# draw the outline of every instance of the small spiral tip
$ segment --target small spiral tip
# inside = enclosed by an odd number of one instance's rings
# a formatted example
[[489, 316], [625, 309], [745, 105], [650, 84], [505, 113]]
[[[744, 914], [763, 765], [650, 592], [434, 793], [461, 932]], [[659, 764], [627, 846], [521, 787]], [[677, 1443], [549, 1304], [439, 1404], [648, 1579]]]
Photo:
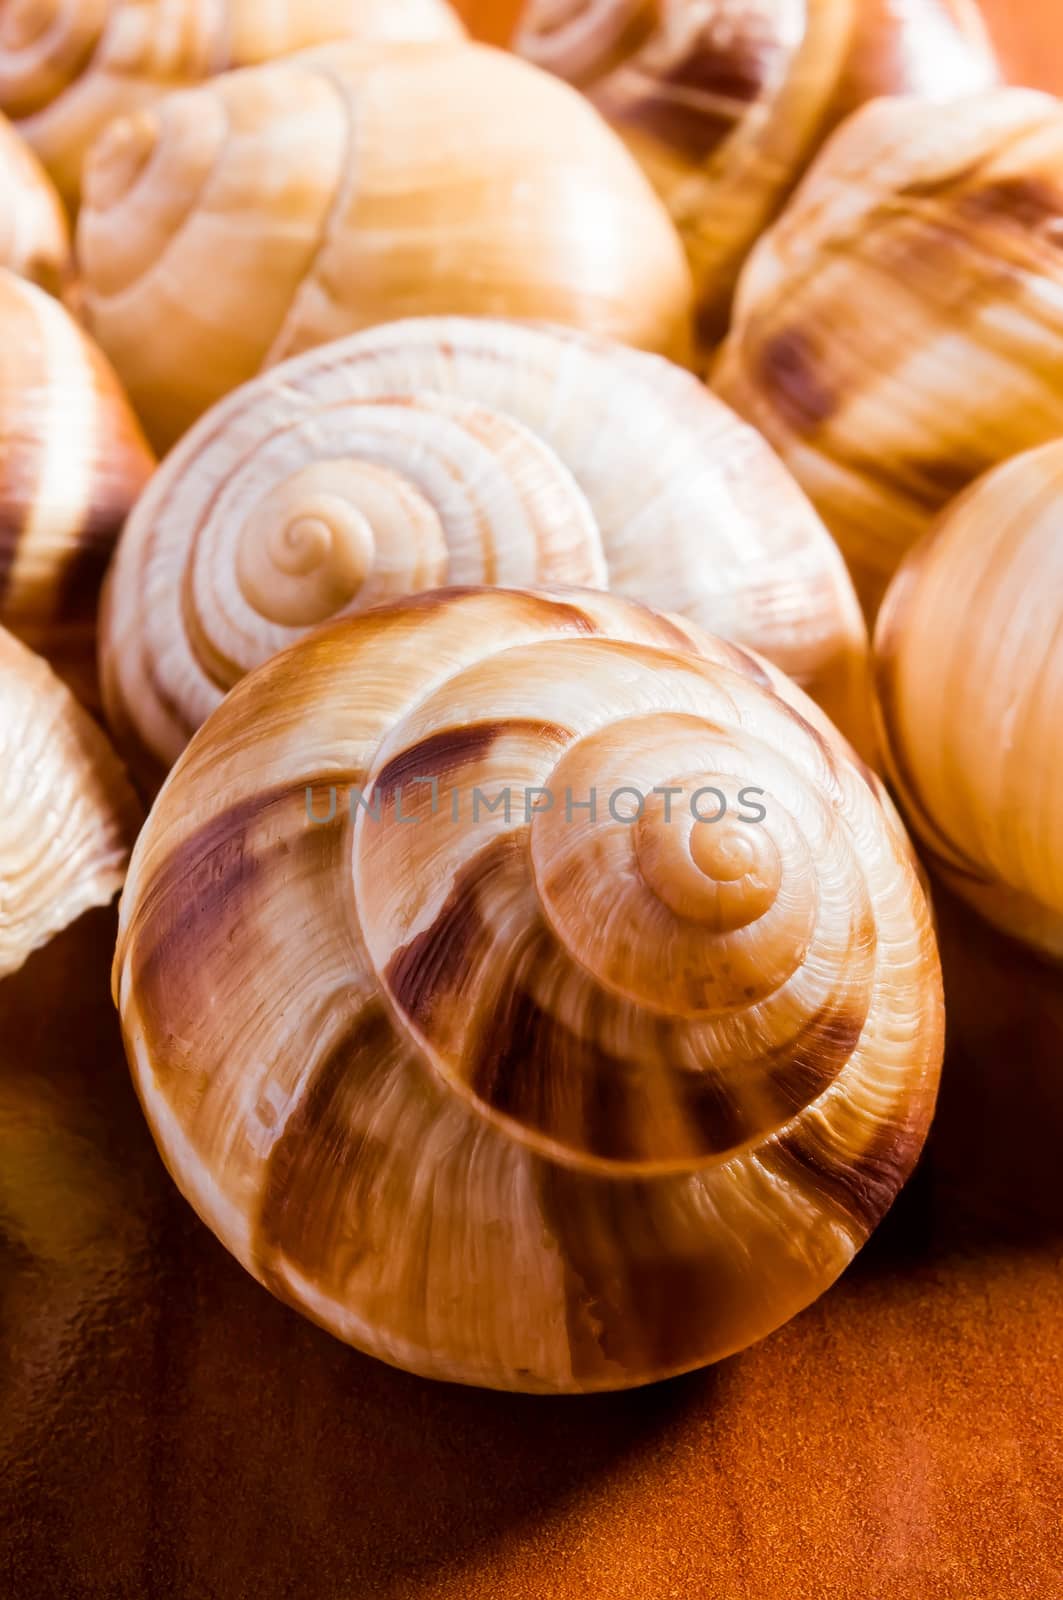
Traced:
[[84, 175], [83, 194], [85, 204], [93, 210], [102, 211], [119, 203], [136, 184], [157, 149], [160, 136], [159, 120], [150, 111], [115, 120], [100, 139], [87, 159]]
[[279, 570], [290, 575], [305, 575], [318, 569], [327, 559], [333, 544], [333, 529], [324, 514], [300, 516], [284, 527], [277, 542], [273, 558]]
[[13, 51], [27, 50], [46, 32], [54, 20], [56, 9], [55, 0], [10, 0], [0, 11], [0, 47]]
[[260, 617], [285, 626], [310, 626], [328, 619], [354, 601], [372, 570], [376, 553], [372, 522], [350, 499], [325, 487], [328, 469], [317, 466], [298, 474], [271, 492], [244, 526], [237, 555], [238, 578], [244, 597]]
[[708, 878], [717, 883], [731, 883], [747, 876], [755, 865], [756, 854], [752, 840], [747, 833], [740, 832], [737, 827], [699, 822], [692, 828], [690, 838], [690, 854], [697, 868]]
[[[679, 917], [715, 928], [719, 932], [736, 931], [765, 915], [773, 905], [781, 885], [782, 871], [777, 844], [766, 830], [725, 814], [717, 820], [694, 820], [689, 813], [668, 816], [669, 804], [655, 799], [647, 807], [636, 833], [637, 856], [644, 880], [653, 893]], [[703, 790], [698, 779], [691, 788], [689, 780], [677, 780], [671, 787], [676, 791], [717, 795], [732, 808], [736, 801], [729, 785]]]

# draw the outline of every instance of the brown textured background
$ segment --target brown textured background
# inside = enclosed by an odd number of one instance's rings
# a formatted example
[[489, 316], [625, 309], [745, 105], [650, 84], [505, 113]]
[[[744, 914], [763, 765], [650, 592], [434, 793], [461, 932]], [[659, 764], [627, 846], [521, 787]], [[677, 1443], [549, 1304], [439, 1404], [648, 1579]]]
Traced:
[[[857, 1265], [822, 1302], [761, 1346], [696, 1377], [620, 1398], [549, 1402], [475, 1393], [407, 1378], [345, 1349], [270, 1299], [225, 1255], [172, 1190], [137, 1112], [106, 991], [114, 914], [92, 915], [0, 988], [0, 1597], [4, 1600], [692, 1600], [1052, 1600], [1063, 1596], [1063, 1184], [1063, 984], [943, 898], [940, 905], [950, 1002], [950, 1047], [939, 1117], [925, 1164]], [[1015, 75], [1063, 88], [1063, 19], [1053, 25], [1049, 0], [997, 0], [1001, 34]]]

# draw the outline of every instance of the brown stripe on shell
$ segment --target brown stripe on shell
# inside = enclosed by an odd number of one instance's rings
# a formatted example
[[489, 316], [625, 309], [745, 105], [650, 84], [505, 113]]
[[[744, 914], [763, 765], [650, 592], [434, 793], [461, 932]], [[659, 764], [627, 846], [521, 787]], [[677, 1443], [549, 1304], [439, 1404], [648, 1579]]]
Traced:
[[577, 1380], [599, 1380], [604, 1371], [665, 1373], [698, 1364], [707, 1332], [717, 1323], [729, 1289], [712, 1259], [693, 1251], [677, 1250], [657, 1219], [669, 1212], [653, 1182], [629, 1182], [621, 1185], [542, 1161], [536, 1169], [536, 1183], [544, 1225], [554, 1240], [564, 1266], [565, 1317], [573, 1374]]
[[260, 879], [270, 871], [270, 854], [248, 848], [248, 837], [272, 811], [296, 819], [269, 848], [273, 854], [290, 853], [293, 847], [322, 851], [334, 849], [338, 828], [297, 824], [306, 816], [306, 788], [318, 790], [337, 780], [333, 777], [261, 792], [220, 813], [181, 841], [139, 891], [132, 949], [131, 977], [149, 1035], [166, 1038], [171, 1032], [172, 994], [183, 985], [209, 984], [212, 976], [204, 959], [204, 930], [213, 931], [233, 926], [235, 906], [252, 903]]
[[441, 1022], [441, 1010], [453, 1005], [467, 988], [474, 966], [492, 943], [478, 908], [479, 890], [508, 867], [515, 854], [526, 849], [523, 837], [509, 833], [496, 837], [460, 872], [446, 901], [432, 925], [395, 953], [382, 976], [399, 1010], [429, 1036], [435, 1036]]
[[101, 501], [90, 507], [76, 535], [73, 549], [67, 558], [55, 598], [54, 620], [62, 622], [94, 617], [97, 611], [100, 593], [116, 540], [129, 506], [128, 494], [120, 498], [116, 495], [114, 499]]
[[0, 500], [0, 608], [2, 608], [6, 598], [10, 579], [16, 560], [25, 522], [25, 507], [11, 501], [10, 496], [5, 494]]
[[[529, 988], [528, 974], [541, 974], [560, 959], [554, 935], [544, 922], [531, 923], [517, 942], [502, 956], [480, 910], [480, 894], [525, 848], [521, 834], [509, 834], [493, 840], [463, 871], [434, 922], [395, 954], [383, 977], [396, 1005], [454, 1066], [479, 1102], [541, 1137], [605, 1162], [652, 1162], [660, 1156], [661, 1137], [667, 1137], [669, 1161], [701, 1160], [730, 1151], [764, 1132], [764, 1096], [737, 1097], [710, 1065], [700, 1073], [665, 1064], [651, 1071], [601, 1046], [597, 1010], [617, 1003], [588, 980], [581, 996], [584, 1025], [580, 1031], [547, 1008]], [[775, 1121], [784, 1121], [795, 1109], [794, 1093], [803, 1088], [806, 1103], [838, 1076], [862, 1030], [867, 1010], [839, 1002], [812, 1019], [795, 1040], [779, 1050], [777, 1068], [757, 1075], [761, 1088], [774, 1099]], [[661, 1017], [655, 1058], [669, 1062], [669, 1019]], [[660, 1096], [670, 1109], [666, 1136], [654, 1111]]]
[[[479, 893], [526, 848], [522, 835], [507, 834], [492, 841], [463, 871], [434, 922], [393, 957], [384, 977], [397, 1006], [446, 1055], [461, 1048], [459, 1040], [468, 1039], [459, 1071], [480, 1102], [549, 1138], [606, 1159], [622, 1160], [642, 1157], [646, 1123], [632, 1116], [631, 1069], [545, 1011], [527, 991], [521, 975], [555, 958], [551, 936], [543, 923], [532, 923], [515, 946], [500, 957], [479, 908]], [[467, 1015], [470, 991], [479, 994], [479, 1009], [471, 1019]], [[496, 962], [478, 986], [477, 975], [488, 961]], [[594, 1007], [594, 992], [588, 984], [587, 1004]]]
[[374, 790], [386, 798], [418, 779], [439, 778], [483, 759], [498, 742], [512, 735], [530, 735], [543, 743], [564, 746], [571, 737], [570, 731], [557, 724], [531, 719], [515, 718], [456, 726], [433, 733], [391, 759], [374, 781]]
[[[397, 1005], [444, 1052], [461, 1033], [471, 1041], [460, 1069], [464, 1080], [483, 1103], [546, 1136], [607, 1159], [634, 1159], [644, 1154], [639, 1121], [631, 1116], [633, 1095], [625, 1085], [630, 1069], [547, 1013], [526, 990], [521, 974], [552, 960], [552, 937], [543, 923], [534, 923], [485, 977], [478, 1014], [469, 1021], [465, 1015], [477, 970], [496, 955], [494, 937], [483, 921], [478, 894], [526, 848], [523, 836], [510, 834], [494, 839], [464, 870], [434, 922], [393, 957], [384, 978]], [[455, 1006], [464, 1013], [456, 1030], [451, 1023]], [[593, 990], [588, 986], [587, 1005], [595, 1005]]]
[[675, 1071], [673, 1090], [677, 1104], [684, 1118], [696, 1132], [698, 1149], [704, 1154], [724, 1154], [742, 1146], [762, 1131], [750, 1117], [748, 1108], [737, 1101], [716, 1073], [679, 1069]]
[[[669, 1372], [697, 1363], [708, 1331], [726, 1317], [728, 1303], [748, 1295], [748, 1266], [741, 1257], [714, 1251], [712, 1237], [698, 1232], [696, 1215], [676, 1232], [675, 1191], [652, 1180], [618, 1183], [542, 1161], [536, 1166], [536, 1186], [544, 1222], [564, 1262], [566, 1323], [574, 1375], [578, 1379], [599, 1379], [606, 1370]], [[812, 1189], [829, 1211], [835, 1211], [844, 1226], [865, 1236], [881, 1219], [916, 1164], [932, 1106], [925, 1097], [916, 1098], [905, 1121], [880, 1124], [866, 1148], [850, 1163], [819, 1149], [806, 1129], [783, 1135], [762, 1150], [758, 1160], [806, 1193]]]
[[810, 434], [830, 419], [839, 410], [840, 400], [823, 375], [828, 366], [808, 334], [796, 328], [785, 328], [766, 339], [755, 355], [755, 380], [773, 400], [782, 419], [796, 434]]
[[[586, 1033], [578, 1032], [543, 1006], [523, 985], [519, 970], [535, 963], [535, 949], [524, 949], [500, 979], [495, 1006], [480, 1022], [475, 1057], [468, 1065], [469, 1082], [480, 1101], [549, 1139], [604, 1161], [651, 1162], [660, 1155], [661, 1129], [653, 1111], [659, 1096], [673, 1104], [683, 1136], [669, 1130], [668, 1160], [700, 1160], [728, 1153], [764, 1133], [764, 1095], [737, 1096], [708, 1062], [703, 1073], [666, 1064], [649, 1073], [628, 1059], [610, 1053], [597, 1042], [594, 1022], [595, 992], [588, 984]], [[812, 1099], [841, 1073], [863, 1029], [864, 1018], [840, 1006], [825, 1012], [803, 1028], [797, 1040], [778, 1051], [778, 1062], [764, 1077], [754, 1069], [758, 1082], [771, 1090], [776, 1125]], [[667, 1063], [667, 1039], [662, 1037], [661, 1060]]]
[[922, 457], [898, 455], [894, 457], [878, 456], [840, 442], [832, 447], [832, 454], [839, 464], [856, 473], [885, 495], [906, 500], [928, 516], [933, 516], [951, 499], [963, 491], [994, 462], [984, 453], [974, 455], [968, 446], [967, 458]]
[[380, 1072], [399, 1047], [394, 1025], [381, 1001], [374, 1000], [356, 1016], [319, 1064], [272, 1151], [267, 1162], [252, 1250], [257, 1275], [279, 1298], [288, 1298], [276, 1260], [281, 1256], [321, 1289], [340, 1288], [345, 1274], [358, 1263], [359, 1239], [371, 1237], [371, 1230], [359, 1229], [360, 1212], [373, 1203], [374, 1180], [395, 1155], [358, 1125], [357, 1106], [367, 1077]]
[[869, 1141], [851, 1160], [816, 1136], [816, 1127], [805, 1124], [777, 1137], [761, 1154], [761, 1162], [789, 1182], [816, 1197], [817, 1202], [836, 1215], [841, 1224], [862, 1238], [867, 1236], [883, 1217], [914, 1167], [924, 1140], [925, 1119], [911, 1114], [904, 1122], [885, 1120], [876, 1126]]
[[597, 98], [607, 115], [621, 125], [646, 133], [695, 164], [701, 163], [725, 141], [760, 97], [782, 50], [765, 34], [750, 34], [735, 30], [725, 39], [715, 21], [710, 21], [694, 32], [677, 58], [658, 68], [650, 52], [618, 78], [615, 91], [606, 90]]
[[[957, 209], [972, 220], [1013, 223], [1027, 233], [1036, 233], [1057, 223], [1063, 213], [1063, 191], [1049, 179], [1035, 174], [1016, 174], [997, 178], [960, 193], [956, 200]], [[1054, 237], [1050, 242], [1058, 244]]]
[[[501, 957], [480, 910], [479, 894], [527, 849], [522, 832], [494, 838], [462, 872], [434, 922], [394, 955], [383, 977], [398, 1009], [446, 1056], [465, 1050], [457, 1070], [481, 1103], [545, 1136], [604, 1160], [642, 1160], [652, 1156], [647, 1142], [656, 1132], [652, 1114], [652, 1089], [628, 1062], [612, 1056], [595, 1043], [594, 1012], [598, 998], [591, 982], [586, 986], [587, 1038], [550, 1013], [528, 992], [524, 975], [557, 960], [556, 943], [545, 922], [531, 922], [519, 942]], [[719, 1138], [731, 1139], [733, 1112], [721, 1110]], [[706, 1129], [680, 1155], [702, 1155]], [[478, 1012], [469, 1018], [470, 994], [479, 995]]]
[[[796, 1037], [779, 1050], [768, 1053], [767, 1062], [769, 1079], [780, 1109], [791, 1115], [806, 1108], [838, 1077], [852, 1056], [864, 1031], [870, 1009], [873, 961], [868, 961], [867, 987], [849, 1000], [838, 998], [824, 1005], [804, 1023]], [[875, 931], [871, 918], [859, 934], [861, 949], [875, 950]]]
[[964, 461], [953, 456], [939, 456], [909, 456], [896, 457], [895, 474], [898, 483], [903, 483], [908, 493], [932, 508], [937, 508], [956, 496], [969, 486], [978, 469], [970, 460]]
[[[478, 1098], [496, 1111], [565, 1146], [605, 1160], [630, 1161], [647, 1159], [646, 1135], [653, 1132], [649, 1094], [639, 1091], [632, 1065], [602, 1049], [594, 1040], [593, 1015], [588, 1015], [588, 1038], [577, 1033], [545, 1009], [523, 986], [518, 971], [536, 960], [534, 947], [512, 952], [506, 971], [500, 974], [493, 1007], [478, 1021], [474, 1059], [468, 1063], [469, 1081]], [[588, 1008], [593, 1013], [594, 995], [588, 989]]]

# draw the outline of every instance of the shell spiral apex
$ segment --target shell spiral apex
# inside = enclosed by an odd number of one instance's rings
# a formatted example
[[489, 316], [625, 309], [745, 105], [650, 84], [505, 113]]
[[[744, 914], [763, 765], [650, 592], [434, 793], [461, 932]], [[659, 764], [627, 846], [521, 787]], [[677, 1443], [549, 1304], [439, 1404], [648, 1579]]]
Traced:
[[83, 701], [97, 705], [96, 622], [100, 586], [120, 528], [153, 469], [154, 459], [110, 365], [60, 304], [31, 283], [0, 270], [0, 623], [48, 659]]
[[904, 809], [943, 878], [992, 922], [1046, 955], [1063, 958], [1063, 442], [1056, 441], [999, 466], [958, 500], [904, 562], [888, 591], [876, 627], [875, 648], [884, 749]]
[[92, 907], [106, 905], [120, 888], [141, 816], [134, 794], [102, 731], [45, 663], [0, 627], [0, 979], [17, 970], [34, 951]]
[[259, 1280], [344, 1339], [414, 1372], [499, 1388], [574, 1392], [641, 1384], [716, 1359], [767, 1333], [830, 1285], [880, 1218], [915, 1162], [932, 1110], [943, 1042], [940, 976], [930, 919], [907, 838], [877, 778], [857, 765], [816, 707], [769, 665], [684, 623], [600, 592], [451, 589], [371, 611], [313, 634], [242, 680], [200, 731], [169, 778], [137, 847], [122, 908], [114, 987], [137, 1090], [172, 1174], [212, 1229]]
[[940, 107], [909, 99], [882, 100], [858, 113], [833, 137], [781, 219], [756, 247], [738, 288], [735, 321], [713, 376], [716, 391], [765, 434], [812, 498], [843, 550], [869, 617], [905, 553], [955, 495], [998, 462], [1063, 434], [1063, 110], [1057, 98], [1022, 89], [1002, 89]]
[[475, 318], [425, 318], [384, 326], [307, 354], [247, 385], [210, 413], [164, 463], [125, 527], [101, 620], [101, 676], [109, 721], [131, 763], [151, 788], [234, 682], [317, 623], [445, 584], [572, 584], [610, 588], [691, 619], [768, 656], [811, 692], [864, 754], [871, 744], [867, 634], [841, 557], [807, 501], [763, 442], [691, 375], [657, 358], [564, 330]]
[[173, 95], [138, 120], [115, 123], [92, 151], [78, 233], [88, 320], [122, 376], [155, 442], [170, 445], [207, 407], [264, 367], [366, 327], [413, 314], [462, 313], [547, 319], [684, 357], [689, 347], [691, 289], [681, 244], [663, 207], [618, 139], [572, 90], [505, 53], [478, 45], [332, 46]]
[[113, 119], [145, 108], [172, 90], [230, 70], [250, 66], [337, 39], [450, 40], [464, 36], [461, 23], [445, 0], [268, 0], [140, 0], [4, 0], [0, 7], [0, 110], [16, 121], [21, 134], [33, 145], [73, 210], [80, 200], [83, 161], [93, 142]]
[[527, 0], [513, 43], [519, 53], [581, 88], [624, 138], [665, 200], [681, 232], [694, 273], [699, 333], [710, 350], [726, 330], [731, 297], [743, 259], [782, 204], [824, 137], [852, 108], [879, 95], [909, 93], [945, 98], [989, 87], [999, 74], [975, 0]]

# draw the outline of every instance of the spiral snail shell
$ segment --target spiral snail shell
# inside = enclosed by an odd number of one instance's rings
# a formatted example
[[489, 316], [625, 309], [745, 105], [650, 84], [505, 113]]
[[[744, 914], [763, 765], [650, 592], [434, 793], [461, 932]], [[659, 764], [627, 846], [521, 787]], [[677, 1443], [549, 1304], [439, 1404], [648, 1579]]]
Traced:
[[694, 273], [699, 331], [705, 347], [714, 347], [726, 329], [733, 290], [742, 262], [831, 128], [854, 107], [881, 94], [913, 93], [944, 98], [989, 87], [998, 71], [974, 0], [527, 0], [513, 44], [522, 55], [580, 87], [623, 136], [668, 205], [683, 237]]
[[266, 366], [364, 327], [409, 314], [461, 312], [536, 317], [602, 332], [633, 344], [684, 355], [689, 341], [690, 281], [680, 242], [662, 206], [618, 139], [574, 91], [499, 50], [470, 45], [408, 46], [337, 46], [224, 78], [167, 99], [154, 112], [115, 125], [97, 146], [88, 166], [79, 238], [89, 322], [114, 361], [155, 441], [170, 444], [210, 404]]
[[68, 226], [59, 198], [38, 160], [4, 117], [0, 114], [0, 266], [32, 281], [52, 293], [61, 293], [70, 282], [73, 270]]
[[761, 440], [688, 373], [656, 358], [574, 332], [475, 318], [435, 318], [393, 324], [304, 355], [244, 387], [209, 414], [168, 458], [125, 526], [101, 618], [101, 675], [109, 720], [123, 751], [150, 789], [236, 680], [317, 623], [448, 582], [522, 586], [559, 582], [606, 587], [687, 616], [767, 655], [810, 690], [860, 748], [870, 743], [866, 630], [842, 558], [805, 499]]
[[1063, 108], [1055, 97], [1020, 89], [1002, 89], [941, 107], [910, 99], [883, 100], [854, 115], [828, 145], [787, 210], [750, 257], [736, 299], [735, 322], [714, 374], [716, 391], [766, 435], [814, 501], [842, 548], [868, 614], [872, 616], [899, 561], [954, 496], [997, 462], [1063, 434]]
[[336, 39], [460, 39], [463, 27], [445, 0], [209, 0], [32, 0], [4, 0], [0, 8], [0, 109], [17, 121], [20, 132], [34, 146], [72, 209], [78, 205], [84, 156], [112, 119], [147, 108], [168, 91], [234, 69], [254, 65]]
[[99, 704], [96, 676], [96, 617], [102, 580], [123, 521], [151, 474], [155, 461], [109, 364], [61, 305], [37, 287], [0, 268], [0, 624], [48, 659], [84, 702]]
[[34, 285], [0, 268], [0, 623], [49, 660], [82, 700], [97, 705], [96, 618], [99, 591], [116, 537], [128, 512], [150, 475], [155, 462], [109, 364], [61, 305]]
[[140, 817], [138, 804], [121, 766], [102, 731], [49, 668], [48, 664], [0, 627], [0, 979], [17, 970], [33, 952], [91, 908], [107, 904], [121, 886]]
[[113, 984], [135, 1082], [155, 1137], [178, 1185], [230, 1250], [267, 1286], [344, 1339], [416, 1373], [500, 1388], [572, 1392], [641, 1384], [718, 1358], [765, 1334], [819, 1294], [847, 1264], [911, 1170], [932, 1112], [942, 1047], [940, 975], [929, 915], [907, 838], [877, 778], [859, 766], [818, 709], [769, 665], [686, 624], [606, 593], [440, 590], [318, 630], [243, 680], [201, 729], [170, 776], [137, 845], [122, 906]]
[[1063, 445], [1055, 441], [1001, 465], [961, 497], [900, 566], [879, 614], [875, 644], [883, 730], [891, 773], [908, 816], [942, 877], [992, 922], [1045, 954], [1063, 960]]

